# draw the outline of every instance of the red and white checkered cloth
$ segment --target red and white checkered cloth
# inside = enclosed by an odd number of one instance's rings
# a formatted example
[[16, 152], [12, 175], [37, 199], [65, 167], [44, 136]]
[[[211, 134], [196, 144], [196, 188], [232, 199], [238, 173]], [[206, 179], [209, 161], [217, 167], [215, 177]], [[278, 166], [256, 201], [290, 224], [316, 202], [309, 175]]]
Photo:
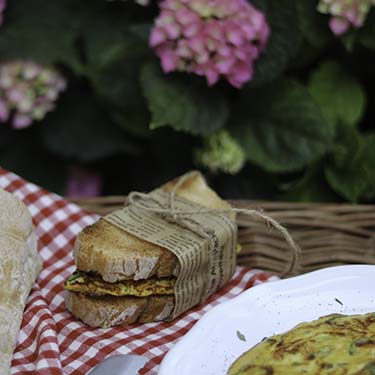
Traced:
[[60, 375], [64, 374], [85, 375], [94, 366], [110, 355], [131, 353], [144, 355], [150, 360], [141, 374], [156, 374], [160, 363], [165, 354], [185, 333], [189, 331], [197, 320], [213, 306], [228, 300], [255, 284], [268, 280], [270, 276], [265, 273], [238, 267], [232, 280], [223, 288], [209, 299], [205, 305], [194, 308], [175, 321], [166, 323], [135, 324], [128, 327], [118, 327], [106, 329], [96, 329], [88, 327], [73, 317], [65, 309], [63, 283], [75, 268], [72, 253], [72, 249], [75, 237], [84, 227], [95, 222], [99, 216], [87, 212], [76, 205], [68, 202], [60, 197], [24, 180], [12, 173], [0, 168], [0, 187], [14, 194], [23, 200], [32, 215], [39, 244], [39, 252], [43, 260], [43, 268], [29, 296], [12, 363], [11, 374], [24, 375], [28, 374], [51, 375]]

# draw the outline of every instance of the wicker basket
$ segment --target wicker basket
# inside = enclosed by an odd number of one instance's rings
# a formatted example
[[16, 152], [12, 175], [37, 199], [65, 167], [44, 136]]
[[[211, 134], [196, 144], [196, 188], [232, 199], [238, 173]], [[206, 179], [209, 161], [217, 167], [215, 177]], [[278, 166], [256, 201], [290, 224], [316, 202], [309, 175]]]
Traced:
[[[242, 208], [260, 209], [286, 227], [301, 249], [301, 254], [297, 273], [302, 273], [330, 266], [344, 264], [375, 264], [375, 206], [367, 205], [327, 204], [305, 204], [247, 201], [230, 201], [234, 206]], [[282, 276], [289, 267], [292, 257], [291, 250], [281, 235], [276, 231], [271, 229], [263, 222], [255, 221], [247, 216], [238, 215], [237, 221], [239, 226], [239, 239], [242, 249], [238, 256], [238, 264], [249, 267], [263, 269]], [[76, 203], [87, 210], [102, 215], [106, 214], [122, 206], [125, 200], [125, 196], [111, 196], [107, 197], [84, 199], [71, 199]]]

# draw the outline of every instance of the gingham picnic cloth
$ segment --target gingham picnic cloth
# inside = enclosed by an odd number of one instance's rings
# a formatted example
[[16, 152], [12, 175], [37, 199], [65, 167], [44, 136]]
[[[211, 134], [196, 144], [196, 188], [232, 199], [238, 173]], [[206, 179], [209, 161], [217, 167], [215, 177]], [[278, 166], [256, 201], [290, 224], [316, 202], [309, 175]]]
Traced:
[[97, 329], [91, 328], [76, 320], [64, 307], [63, 281], [75, 270], [72, 249], [76, 235], [85, 227], [95, 222], [99, 216], [90, 213], [58, 196], [22, 179], [16, 175], [0, 168], [0, 187], [18, 196], [26, 205], [32, 215], [38, 240], [39, 253], [43, 260], [43, 268], [29, 296], [25, 310], [11, 369], [11, 374], [16, 375], [36, 374], [45, 375], [86, 375], [90, 369], [110, 355], [130, 353], [144, 355], [150, 360], [140, 374], [152, 375], [157, 373], [159, 365], [167, 352], [182, 336], [190, 330], [198, 319], [215, 305], [229, 300], [253, 285], [274, 278], [264, 272], [238, 267], [231, 281], [204, 304], [189, 311], [179, 318], [171, 322], [165, 322], [145, 324], [135, 324], [128, 327], [117, 327], [106, 329]]

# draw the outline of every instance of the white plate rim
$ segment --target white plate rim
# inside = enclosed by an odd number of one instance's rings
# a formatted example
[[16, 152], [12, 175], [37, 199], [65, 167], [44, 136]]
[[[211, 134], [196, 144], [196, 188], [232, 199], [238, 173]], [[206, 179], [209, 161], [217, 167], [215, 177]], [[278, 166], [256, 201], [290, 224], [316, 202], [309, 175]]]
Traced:
[[345, 265], [329, 267], [285, 279], [264, 283], [250, 288], [241, 293], [237, 296], [230, 300], [222, 303], [214, 307], [202, 316], [196, 323], [189, 332], [186, 333], [169, 351], [164, 358], [159, 368], [158, 375], [172, 375], [170, 371], [177, 359], [183, 351], [183, 347], [187, 348], [189, 341], [193, 346], [195, 337], [199, 337], [199, 331], [207, 322], [211, 320], [213, 316], [219, 313], [221, 309], [226, 309], [229, 304], [232, 307], [253, 295], [264, 295], [279, 292], [280, 290], [284, 291], [298, 283], [304, 285], [308, 284], [308, 289], [313, 289], [317, 284], [328, 283], [341, 278], [349, 279], [367, 276], [375, 277], [375, 265], [352, 264], [354, 265]]

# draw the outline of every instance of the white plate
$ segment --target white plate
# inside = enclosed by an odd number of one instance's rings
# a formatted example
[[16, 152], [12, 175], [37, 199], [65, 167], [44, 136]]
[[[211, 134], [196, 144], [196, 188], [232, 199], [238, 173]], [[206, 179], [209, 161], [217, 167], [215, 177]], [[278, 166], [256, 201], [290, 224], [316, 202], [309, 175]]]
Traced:
[[[171, 349], [164, 359], [159, 370], [159, 375], [224, 375], [234, 360], [241, 354], [260, 341], [265, 337], [284, 332], [299, 323], [312, 320], [324, 315], [335, 313], [351, 314], [364, 313], [375, 311], [375, 266], [354, 265], [328, 268], [288, 279], [267, 283], [251, 288], [232, 300], [217, 306], [204, 315], [190, 331]], [[237, 331], [245, 336], [246, 342], [240, 340]]]

